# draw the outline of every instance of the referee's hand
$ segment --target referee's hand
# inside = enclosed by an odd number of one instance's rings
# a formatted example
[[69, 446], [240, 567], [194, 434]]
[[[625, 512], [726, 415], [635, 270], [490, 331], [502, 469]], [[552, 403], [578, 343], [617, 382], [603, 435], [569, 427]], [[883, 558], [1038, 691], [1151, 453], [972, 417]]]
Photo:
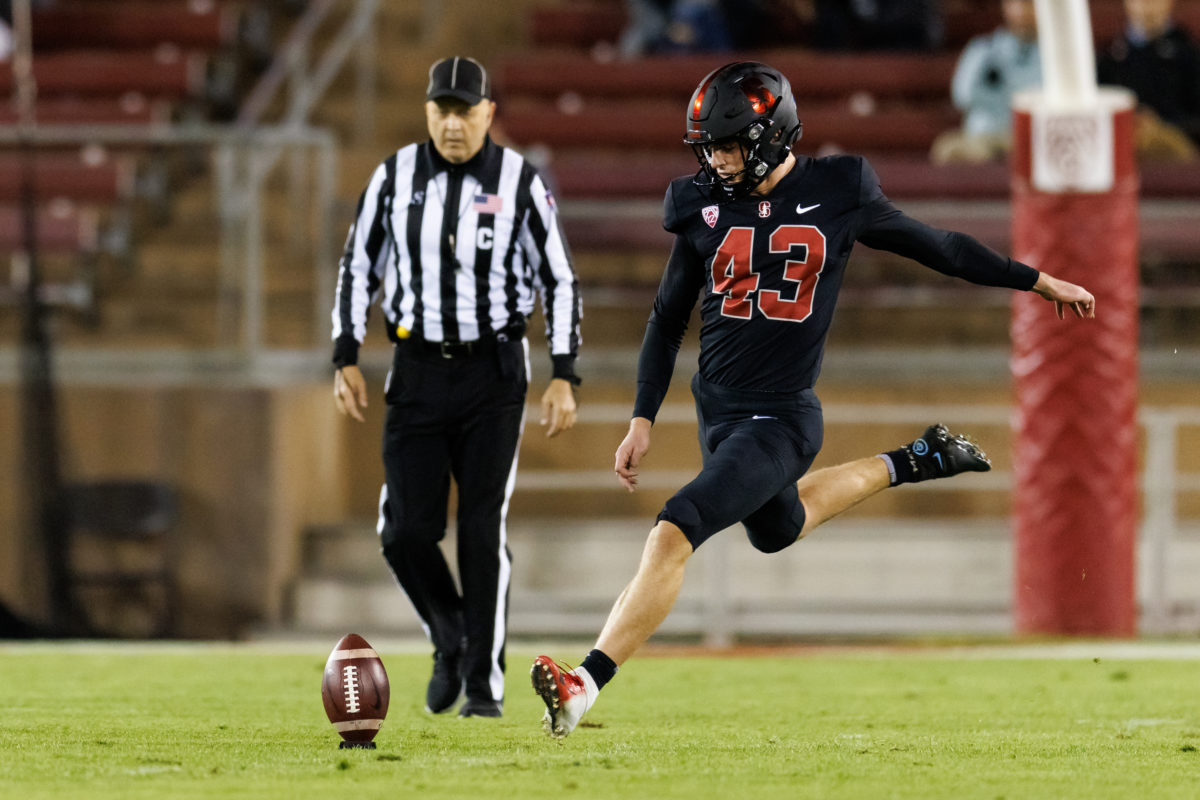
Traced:
[[567, 380], [556, 378], [551, 380], [541, 399], [541, 425], [547, 426], [546, 437], [551, 438], [557, 436], [560, 432], [568, 430], [574, 426], [577, 418], [577, 406], [572, 386]]
[[348, 415], [361, 422], [365, 421], [363, 410], [367, 407], [368, 399], [365, 379], [357, 365], [348, 365], [338, 369], [335, 375], [334, 396], [336, 407], [341, 414]]

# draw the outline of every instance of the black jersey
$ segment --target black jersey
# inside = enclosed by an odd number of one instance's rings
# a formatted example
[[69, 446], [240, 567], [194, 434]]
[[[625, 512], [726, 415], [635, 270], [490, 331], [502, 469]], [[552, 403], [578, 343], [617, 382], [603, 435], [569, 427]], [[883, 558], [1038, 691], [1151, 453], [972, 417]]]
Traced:
[[874, 171], [862, 156], [838, 156], [814, 159], [798, 156], [795, 166], [764, 198], [756, 195], [719, 203], [685, 177], [672, 181], [665, 198], [664, 227], [677, 236], [647, 326], [638, 369], [638, 389], [634, 415], [653, 420], [669, 385], [675, 358], [697, 297], [701, 298], [700, 373], [711, 384], [739, 389], [794, 393], [814, 386], [847, 261], [855, 242], [907, 256], [933, 269], [978, 284], [1029, 290], [1039, 277], [1035, 269], [1000, 255], [966, 234], [935, 229], [903, 214], [884, 196]]

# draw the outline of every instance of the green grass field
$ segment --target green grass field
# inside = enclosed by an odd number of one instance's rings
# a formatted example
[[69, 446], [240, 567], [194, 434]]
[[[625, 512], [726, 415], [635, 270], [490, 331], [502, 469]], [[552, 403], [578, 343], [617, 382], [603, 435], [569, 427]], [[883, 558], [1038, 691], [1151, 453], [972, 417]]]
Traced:
[[[443, 798], [808, 798], [1195, 798], [1200, 796], [1200, 664], [1194, 648], [1165, 649], [1166, 658], [1144, 658], [1099, 642], [1066, 650], [918, 648], [806, 649], [717, 657], [658, 652], [628, 663], [577, 732], [562, 742], [546, 739], [540, 725], [541, 706], [526, 682], [532, 649], [510, 652], [506, 716], [500, 720], [432, 717], [421, 710], [429, 655], [380, 646], [393, 688], [391, 707], [375, 751], [342, 751], [321, 707], [320, 682], [327, 651], [320, 646], [195, 646], [0, 645], [0, 682], [5, 698], [0, 726], [0, 798]], [[572, 645], [553, 654], [576, 659], [583, 649]]]

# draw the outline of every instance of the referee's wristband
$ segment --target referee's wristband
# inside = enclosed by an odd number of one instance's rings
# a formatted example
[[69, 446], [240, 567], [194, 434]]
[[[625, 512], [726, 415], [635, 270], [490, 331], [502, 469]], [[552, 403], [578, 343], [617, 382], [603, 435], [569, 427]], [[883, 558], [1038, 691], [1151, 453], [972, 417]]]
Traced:
[[574, 366], [576, 358], [572, 355], [556, 355], [551, 356], [552, 364], [552, 378], [567, 380], [572, 386], [579, 386], [582, 381], [575, 373]]
[[347, 336], [343, 335], [338, 337], [335, 341], [334, 353], [332, 359], [332, 363], [339, 369], [345, 366], [356, 365], [359, 347], [358, 341], [352, 336]]

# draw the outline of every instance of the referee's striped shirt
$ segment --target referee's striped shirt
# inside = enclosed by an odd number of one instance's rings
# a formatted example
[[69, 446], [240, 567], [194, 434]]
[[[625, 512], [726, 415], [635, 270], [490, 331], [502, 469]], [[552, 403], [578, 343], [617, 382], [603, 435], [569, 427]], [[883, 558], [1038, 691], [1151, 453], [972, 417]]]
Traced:
[[553, 197], [534, 167], [514, 150], [497, 145], [488, 136], [481, 151], [461, 166], [446, 161], [429, 141], [404, 147], [377, 167], [359, 201], [340, 264], [333, 314], [334, 362], [340, 365], [356, 363], [358, 347], [365, 337], [369, 306], [379, 297], [392, 341], [413, 337], [436, 342], [467, 342], [516, 325], [522, 326], [532, 312], [535, 295], [540, 296], [555, 377], [574, 379], [574, 363], [580, 341], [581, 300], [577, 281]]

